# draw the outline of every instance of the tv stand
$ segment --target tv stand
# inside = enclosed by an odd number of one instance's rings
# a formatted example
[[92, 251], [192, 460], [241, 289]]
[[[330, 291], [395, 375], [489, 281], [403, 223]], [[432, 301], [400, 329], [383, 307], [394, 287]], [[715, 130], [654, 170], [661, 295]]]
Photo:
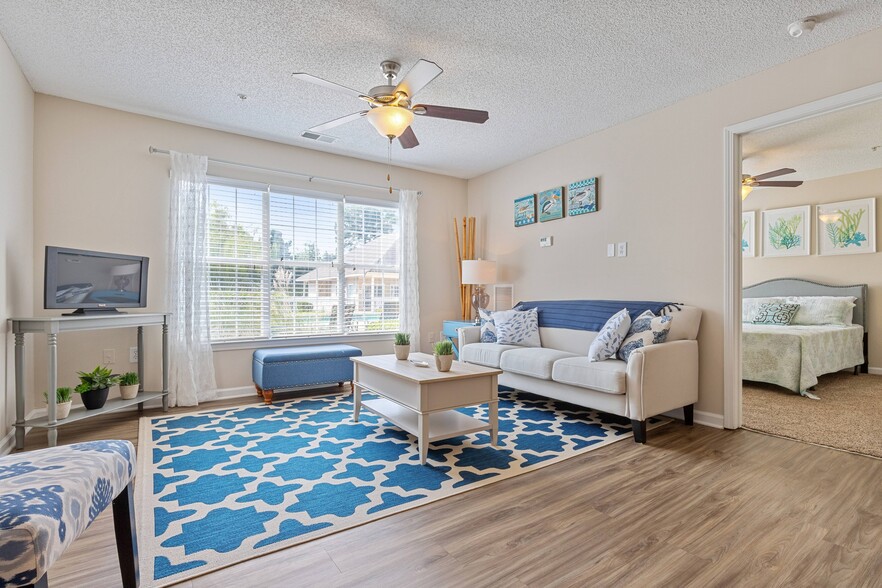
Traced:
[[127, 314], [126, 312], [113, 308], [80, 308], [70, 313], [63, 313], [63, 316], [83, 316], [87, 315], [102, 316], [118, 315]]
[[[74, 316], [52, 316], [9, 319], [15, 342], [15, 449], [23, 449], [26, 428], [43, 428], [47, 429], [48, 447], [54, 447], [57, 441], [57, 428], [62, 425], [136, 405], [142, 411], [144, 402], [161, 398], [164, 412], [168, 410], [168, 386], [169, 364], [168, 335], [169, 313], [117, 313], [104, 310], [97, 314], [87, 313]], [[58, 332], [111, 329], [115, 328], [137, 328], [138, 365], [137, 370], [140, 381], [138, 395], [132, 401], [115, 398], [107, 401], [102, 409], [86, 410], [82, 405], [72, 409], [68, 417], [60, 421], [56, 418], [57, 360]], [[46, 335], [48, 346], [47, 367], [48, 389], [54, 393], [47, 394], [47, 416], [25, 420], [25, 334], [42, 333]], [[144, 357], [143, 330], [144, 326], [162, 326], [162, 390], [153, 392], [144, 391]]]

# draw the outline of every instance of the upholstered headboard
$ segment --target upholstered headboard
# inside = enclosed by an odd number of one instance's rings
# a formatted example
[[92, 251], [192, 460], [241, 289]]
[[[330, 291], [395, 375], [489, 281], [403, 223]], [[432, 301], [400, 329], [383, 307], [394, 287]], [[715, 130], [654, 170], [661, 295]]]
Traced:
[[865, 333], [867, 332], [867, 301], [868, 285], [862, 284], [844, 286], [830, 285], [797, 278], [780, 278], [766, 281], [743, 288], [743, 298], [749, 298], [791, 296], [852, 296], [856, 298], [853, 316], [853, 323], [863, 325]]

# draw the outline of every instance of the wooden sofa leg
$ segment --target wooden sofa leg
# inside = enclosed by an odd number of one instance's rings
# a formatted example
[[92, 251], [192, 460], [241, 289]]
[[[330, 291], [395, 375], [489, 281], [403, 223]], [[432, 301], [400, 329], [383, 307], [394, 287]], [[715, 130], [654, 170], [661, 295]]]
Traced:
[[259, 397], [261, 397], [263, 396], [263, 392], [260, 387], [255, 384], [255, 386], [256, 392]]
[[265, 404], [271, 404], [273, 401], [273, 395], [274, 391], [272, 390], [262, 390], [262, 394], [264, 399]]
[[645, 444], [646, 442], [646, 421], [631, 420], [632, 430], [633, 428], [634, 439], [636, 443]]
[[684, 420], [684, 424], [691, 427], [694, 423], [694, 404], [690, 404], [683, 407]]
[[112, 502], [114, 526], [120, 569], [124, 588], [137, 588], [139, 584], [139, 567], [134, 505], [133, 494], [134, 482], [130, 482], [127, 486]]

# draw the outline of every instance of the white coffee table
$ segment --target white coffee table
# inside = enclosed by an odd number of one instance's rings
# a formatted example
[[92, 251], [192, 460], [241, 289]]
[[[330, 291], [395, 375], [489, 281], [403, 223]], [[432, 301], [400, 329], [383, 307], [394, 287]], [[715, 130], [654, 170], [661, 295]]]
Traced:
[[[498, 425], [498, 390], [497, 379], [502, 370], [454, 361], [450, 372], [440, 372], [436, 370], [433, 356], [413, 352], [409, 358], [429, 362], [429, 368], [418, 367], [406, 360], [397, 360], [394, 355], [351, 357], [354, 364], [354, 421], [358, 422], [361, 406], [417, 437], [421, 465], [426, 463], [428, 444], [433, 441], [485, 430], [489, 431], [492, 445], [497, 445]], [[468, 416], [453, 409], [488, 403], [489, 422]], [[361, 394], [364, 389], [380, 397], [362, 402]]]

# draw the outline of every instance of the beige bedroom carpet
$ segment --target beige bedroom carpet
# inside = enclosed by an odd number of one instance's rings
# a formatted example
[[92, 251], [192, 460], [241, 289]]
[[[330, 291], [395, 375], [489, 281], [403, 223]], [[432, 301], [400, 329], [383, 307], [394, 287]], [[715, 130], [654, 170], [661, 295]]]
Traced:
[[816, 444], [882, 458], [882, 376], [863, 374], [855, 376], [850, 373], [841, 372], [822, 376], [814, 392], [821, 400], [812, 400], [774, 385], [744, 381], [743, 386], [743, 423], [745, 428]]

